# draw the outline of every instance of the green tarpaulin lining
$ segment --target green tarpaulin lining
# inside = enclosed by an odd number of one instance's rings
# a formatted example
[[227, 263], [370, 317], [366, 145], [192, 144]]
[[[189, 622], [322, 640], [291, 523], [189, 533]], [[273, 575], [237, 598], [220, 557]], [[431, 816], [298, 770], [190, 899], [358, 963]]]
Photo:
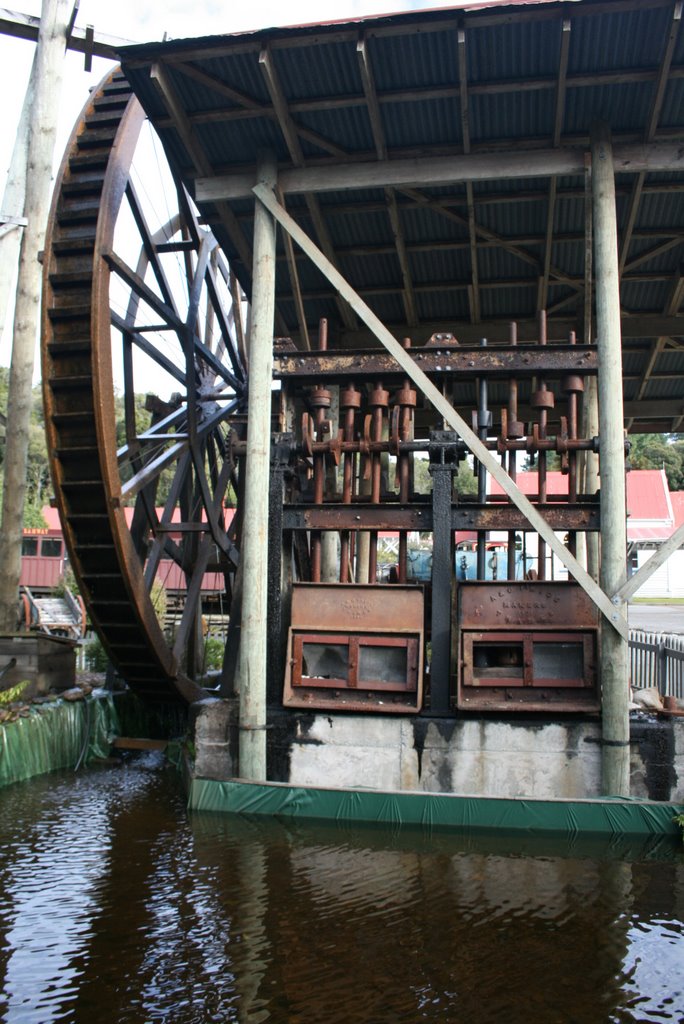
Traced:
[[112, 738], [119, 733], [117, 714], [112, 696], [107, 694], [75, 702], [57, 701], [39, 705], [32, 705], [28, 716], [0, 725], [0, 787], [54, 770], [82, 766], [94, 758], [105, 757], [109, 754]]
[[567, 834], [624, 835], [677, 834], [678, 826], [671, 820], [683, 807], [671, 804], [616, 799], [570, 800], [507, 799], [428, 793], [330, 789], [292, 786], [284, 784], [194, 779], [190, 787], [189, 806], [193, 810], [326, 820], [380, 823], [392, 826], [403, 825], [464, 830], [494, 830], [510, 832], [550, 832]]

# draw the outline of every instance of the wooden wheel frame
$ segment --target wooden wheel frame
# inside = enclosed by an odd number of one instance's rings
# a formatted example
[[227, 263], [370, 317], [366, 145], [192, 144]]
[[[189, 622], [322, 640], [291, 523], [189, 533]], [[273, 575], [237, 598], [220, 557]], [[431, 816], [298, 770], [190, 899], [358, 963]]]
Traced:
[[[227, 513], [237, 491], [237, 475], [232, 455], [233, 422], [246, 411], [247, 379], [238, 287], [210, 231], [201, 225], [187, 193], [171, 176], [150, 198], [137, 183], [132, 162], [146, 117], [122, 73], [116, 69], [93, 93], [72, 135], [56, 183], [44, 254], [42, 373], [46, 426], [53, 484], [71, 564], [92, 621], [115, 668], [133, 689], [150, 700], [195, 700], [205, 693], [195, 680], [201, 629], [201, 593], [208, 572], [222, 580], [228, 605], [237, 565], [236, 516]], [[150, 594], [164, 565], [183, 581], [183, 609], [175, 636], [166, 636]], [[143, 391], [148, 393], [144, 417], [134, 398]], [[117, 427], [117, 390], [123, 395], [123, 415]], [[162, 198], [165, 213], [159, 218], [153, 206]]]

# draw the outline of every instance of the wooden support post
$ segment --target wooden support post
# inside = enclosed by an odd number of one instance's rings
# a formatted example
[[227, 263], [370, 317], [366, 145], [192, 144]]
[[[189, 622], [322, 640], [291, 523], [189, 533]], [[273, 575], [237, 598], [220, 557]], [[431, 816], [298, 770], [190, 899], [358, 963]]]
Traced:
[[[275, 303], [276, 235], [275, 220], [258, 199], [255, 206], [252, 311], [249, 342], [249, 397], [244, 518], [241, 557], [243, 565], [242, 621], [237, 676], [240, 706], [239, 771], [243, 779], [266, 780], [267, 603], [268, 558], [269, 478], [271, 438], [271, 405], [272, 357]], [[276, 183], [276, 163], [272, 154], [262, 154], [257, 167], [258, 180], [272, 191]]]
[[[626, 578], [626, 511], [621, 343], [618, 254], [614, 172], [610, 134], [607, 124], [597, 123], [591, 131], [595, 278], [596, 284], [596, 325], [600, 372], [598, 382], [601, 498], [601, 550], [600, 581], [602, 589], [609, 595], [616, 595]], [[628, 679], [628, 641], [604, 619], [601, 633], [602, 732], [603, 741], [602, 782], [604, 795], [628, 797], [630, 790], [629, 756]], [[624, 604], [615, 597], [619, 609], [624, 619]]]

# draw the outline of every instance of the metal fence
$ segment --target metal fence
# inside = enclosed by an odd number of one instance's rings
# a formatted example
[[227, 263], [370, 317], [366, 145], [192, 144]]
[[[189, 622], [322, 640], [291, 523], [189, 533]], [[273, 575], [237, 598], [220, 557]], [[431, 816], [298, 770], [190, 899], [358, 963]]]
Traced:
[[637, 688], [657, 686], [662, 697], [671, 695], [684, 700], [684, 636], [676, 634], [646, 632], [641, 630], [630, 630], [630, 678], [632, 687]]

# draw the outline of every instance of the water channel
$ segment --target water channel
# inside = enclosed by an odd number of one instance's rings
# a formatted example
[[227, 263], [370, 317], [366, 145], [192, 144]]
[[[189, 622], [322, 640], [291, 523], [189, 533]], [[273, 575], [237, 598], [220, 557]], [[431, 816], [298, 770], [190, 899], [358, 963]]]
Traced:
[[684, 849], [679, 841], [658, 839], [645, 843], [469, 837], [414, 831], [241, 820], [218, 815], [187, 815], [178, 776], [155, 755], [142, 755], [113, 766], [43, 777], [0, 790], [0, 1020], [5, 1024], [99, 1024], [242, 1022], [284, 1024], [396, 1024], [400, 1022], [567, 1024], [682, 1021], [684, 1017]]

